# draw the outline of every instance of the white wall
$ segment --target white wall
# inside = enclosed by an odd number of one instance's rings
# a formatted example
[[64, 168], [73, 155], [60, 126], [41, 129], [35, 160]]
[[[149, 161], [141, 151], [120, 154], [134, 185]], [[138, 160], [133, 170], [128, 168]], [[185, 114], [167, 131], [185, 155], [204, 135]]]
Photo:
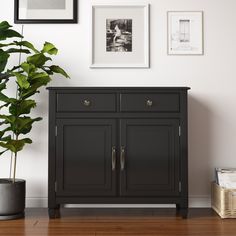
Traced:
[[[189, 181], [191, 206], [209, 206], [210, 184], [214, 176], [214, 167], [220, 166], [225, 167], [236, 167], [236, 71], [236, 16], [235, 12], [236, 6], [236, 0], [147, 0], [151, 5], [151, 69], [89, 69], [90, 33], [90, 12], [91, 0], [79, 0], [79, 24], [65, 25], [25, 25], [24, 30], [25, 38], [38, 46], [42, 45], [44, 41], [51, 41], [59, 48], [60, 53], [55, 61], [67, 70], [71, 76], [71, 80], [67, 80], [57, 77], [51, 85], [80, 86], [190, 86], [189, 109]], [[47, 190], [47, 131], [47, 123], [48, 95], [44, 89], [38, 97], [39, 102], [34, 115], [41, 115], [45, 119], [40, 123], [36, 124], [31, 134], [34, 144], [29, 146], [19, 154], [17, 176], [27, 180], [27, 206], [46, 206]], [[165, 13], [170, 10], [204, 10], [204, 34], [205, 56], [167, 56], [167, 18]], [[13, 24], [13, 1], [1, 0], [0, 11], [0, 20], [7, 20]], [[0, 177], [7, 177], [9, 160], [6, 155], [0, 159]], [[21, 25], [14, 25], [15, 29], [21, 30]], [[110, 0], [109, 4], [115, 2]], [[102, 2], [98, 0], [94, 3]], [[130, 2], [138, 2], [134, 0]]]

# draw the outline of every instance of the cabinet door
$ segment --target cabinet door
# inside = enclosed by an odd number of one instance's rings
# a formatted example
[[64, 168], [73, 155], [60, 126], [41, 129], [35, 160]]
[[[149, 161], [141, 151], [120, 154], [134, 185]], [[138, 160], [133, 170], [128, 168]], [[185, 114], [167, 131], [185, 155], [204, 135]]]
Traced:
[[120, 186], [120, 194], [123, 196], [175, 196], [179, 195], [179, 121], [176, 119], [125, 119], [120, 122], [121, 132], [121, 138], [120, 142], [121, 148], [120, 153], [121, 177]]
[[[57, 196], [111, 196], [116, 194], [115, 189], [115, 175], [114, 160], [116, 140], [115, 135], [115, 120], [107, 119], [58, 119], [57, 124], [57, 176], [56, 176], [58, 185]], [[113, 164], [112, 161], [112, 154], [113, 156]]]

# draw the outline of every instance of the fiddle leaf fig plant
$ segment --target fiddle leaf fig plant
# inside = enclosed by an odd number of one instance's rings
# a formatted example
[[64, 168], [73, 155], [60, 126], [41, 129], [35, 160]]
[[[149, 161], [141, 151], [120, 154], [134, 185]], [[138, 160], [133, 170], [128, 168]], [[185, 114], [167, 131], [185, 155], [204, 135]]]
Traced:
[[[32, 118], [31, 113], [32, 109], [36, 107], [36, 102], [33, 98], [34, 94], [39, 93], [40, 88], [47, 85], [52, 80], [51, 76], [57, 73], [67, 78], [69, 78], [68, 74], [60, 67], [52, 64], [52, 56], [58, 54], [58, 49], [51, 43], [45, 42], [41, 50], [36, 49], [32, 43], [23, 40], [23, 36], [10, 28], [12, 27], [8, 22], [4, 21], [0, 23], [0, 144], [1, 150], [0, 155], [8, 151], [12, 152], [14, 155], [14, 164], [12, 180], [15, 183], [16, 173], [16, 166], [17, 154], [24, 148], [26, 144], [31, 144], [32, 140], [27, 136], [30, 132], [34, 123], [43, 119], [40, 117]], [[16, 53], [19, 54], [25, 54], [26, 58], [23, 62], [11, 68], [7, 68], [8, 61], [11, 56]], [[12, 79], [16, 82], [16, 97], [10, 97], [8, 91], [9, 90], [13, 91], [9, 83]]]

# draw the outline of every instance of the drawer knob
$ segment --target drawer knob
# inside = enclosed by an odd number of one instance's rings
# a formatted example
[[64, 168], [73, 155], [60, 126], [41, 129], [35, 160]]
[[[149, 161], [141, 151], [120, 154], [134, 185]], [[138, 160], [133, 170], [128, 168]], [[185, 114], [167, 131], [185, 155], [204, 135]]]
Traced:
[[91, 101], [87, 100], [84, 100], [83, 102], [84, 106], [88, 106], [87, 107], [91, 105]]
[[150, 107], [153, 105], [153, 101], [151, 100], [147, 100], [146, 103], [147, 106]]

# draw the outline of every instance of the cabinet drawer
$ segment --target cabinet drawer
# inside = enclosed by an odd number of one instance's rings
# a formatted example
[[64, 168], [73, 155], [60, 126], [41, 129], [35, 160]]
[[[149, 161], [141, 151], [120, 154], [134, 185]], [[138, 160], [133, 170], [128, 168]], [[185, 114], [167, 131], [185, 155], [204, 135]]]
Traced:
[[116, 111], [116, 95], [114, 94], [76, 94], [58, 93], [57, 96], [57, 111], [60, 112], [111, 112]]
[[120, 107], [121, 111], [128, 112], [142, 111], [149, 112], [179, 112], [180, 108], [179, 94], [177, 93], [154, 94], [150, 93], [145, 93], [147, 94], [121, 94], [121, 103]]

